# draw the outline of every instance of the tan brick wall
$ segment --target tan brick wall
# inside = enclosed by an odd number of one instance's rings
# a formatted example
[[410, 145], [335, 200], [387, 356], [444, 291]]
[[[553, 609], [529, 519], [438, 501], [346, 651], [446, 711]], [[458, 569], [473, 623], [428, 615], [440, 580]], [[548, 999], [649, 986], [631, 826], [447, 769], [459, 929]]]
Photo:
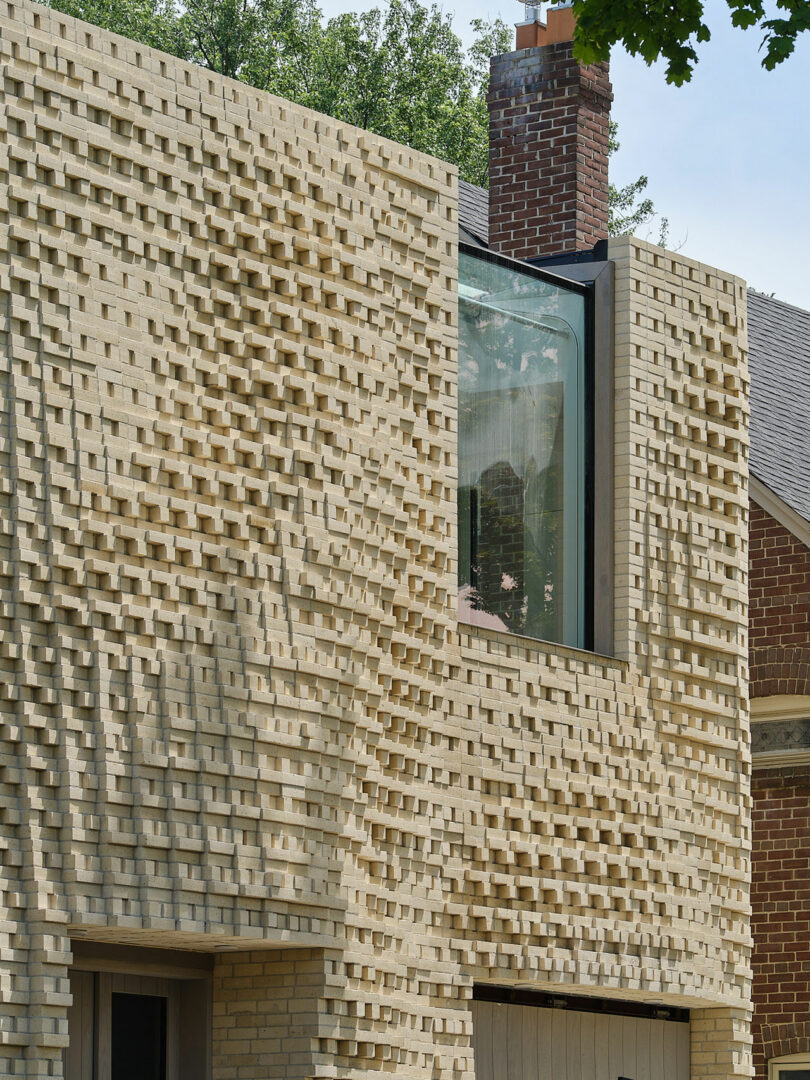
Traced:
[[275, 1077], [290, 1080], [316, 1075], [319, 1065], [317, 1051], [319, 1037], [328, 1037], [328, 1017], [323, 1015], [322, 1002], [326, 1000], [329, 969], [333, 966], [322, 950], [290, 949], [281, 951], [260, 950], [255, 952], [222, 954], [216, 958], [213, 985], [213, 1069], [215, 1080], [271, 1080]]
[[[569, 980], [583, 988], [675, 1001], [678, 994], [749, 1007], [750, 763], [747, 704], [739, 689], [746, 684], [747, 367], [745, 290], [741, 280], [624, 237], [610, 244], [616, 267], [616, 652], [624, 663], [481, 632], [461, 638], [471, 686], [468, 702], [477, 729], [482, 805], [471, 808], [472, 822], [483, 826], [472, 879], [475, 892], [469, 925], [478, 933], [476, 976], [490, 981], [559, 986]], [[749, 1076], [748, 1031], [734, 1022], [724, 1056], [705, 1059], [702, 1076]]]
[[[219, 961], [220, 1003], [228, 980], [258, 1018], [248, 1075], [271, 1075], [269, 987], [285, 943], [324, 951], [318, 1023], [294, 1036], [314, 1075], [472, 1077], [470, 991], [476, 978], [735, 1009], [747, 1002], [747, 717], [738, 691], [745, 674], [746, 401], [744, 299], [739, 282], [633, 241], [617, 245], [617, 660], [457, 626], [455, 614], [456, 202], [454, 170], [423, 156], [24, 2], [4, 6], [0, 44], [6, 66], [0, 144], [0, 182], [9, 184], [8, 210], [0, 211], [0, 292], [7, 316], [3, 379], [0, 700], [3, 729], [3, 978], [6, 1074], [58, 1076], [65, 1025], [69, 933], [128, 943], [246, 950]], [[234, 1075], [220, 1017], [217, 1077]], [[704, 1076], [746, 1075], [744, 1037], [735, 1032], [736, 1071]]]
[[691, 1046], [690, 1067], [690, 1080], [718, 1080], [722, 1077], [737, 1077], [752, 1076], [750, 1041], [750, 1008], [745, 1008], [693, 1010], [690, 1020]]

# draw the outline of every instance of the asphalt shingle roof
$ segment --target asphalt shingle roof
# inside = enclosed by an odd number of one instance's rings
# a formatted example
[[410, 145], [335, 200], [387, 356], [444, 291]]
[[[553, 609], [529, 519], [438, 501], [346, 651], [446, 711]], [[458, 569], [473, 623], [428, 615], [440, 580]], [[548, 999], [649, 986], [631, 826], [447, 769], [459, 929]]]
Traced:
[[810, 312], [748, 290], [749, 363], [751, 386], [751, 470], [754, 475], [805, 519], [810, 520]]
[[[748, 290], [749, 362], [751, 381], [751, 472], [795, 511], [810, 521], [810, 312]], [[459, 222], [464, 238], [486, 244], [488, 237], [488, 191], [460, 180], [459, 199]]]
[[459, 226], [467, 235], [464, 239], [477, 241], [486, 245], [488, 238], [488, 191], [459, 179]]

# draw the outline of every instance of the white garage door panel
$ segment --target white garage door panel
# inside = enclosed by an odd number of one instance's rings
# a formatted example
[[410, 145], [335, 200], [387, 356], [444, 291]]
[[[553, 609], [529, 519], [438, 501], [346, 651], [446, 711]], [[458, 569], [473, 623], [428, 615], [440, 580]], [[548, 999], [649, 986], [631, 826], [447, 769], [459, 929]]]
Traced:
[[477, 1080], [617, 1080], [621, 1075], [636, 1080], [689, 1080], [689, 1024], [677, 1022], [479, 1001], [473, 1001], [473, 1035]]

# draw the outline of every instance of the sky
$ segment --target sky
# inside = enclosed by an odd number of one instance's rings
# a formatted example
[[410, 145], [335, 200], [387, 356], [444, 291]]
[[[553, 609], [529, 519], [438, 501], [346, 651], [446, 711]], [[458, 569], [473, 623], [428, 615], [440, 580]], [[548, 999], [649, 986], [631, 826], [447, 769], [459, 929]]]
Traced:
[[[666, 84], [663, 65], [648, 66], [616, 47], [610, 61], [614, 93], [613, 118], [618, 122], [620, 149], [611, 162], [611, 180], [620, 186], [644, 174], [649, 178], [648, 193], [669, 223], [668, 248], [745, 278], [749, 286], [810, 310], [810, 32], [800, 39], [793, 56], [771, 73], [760, 68], [761, 33], [755, 28], [744, 32], [731, 26], [727, 0], [705, 0], [706, 18], [713, 40], [698, 47], [700, 59], [690, 84], [678, 88]], [[522, 19], [523, 5], [515, 0], [445, 0], [439, 5], [452, 16], [456, 31], [468, 44], [470, 19], [502, 17], [509, 25]], [[325, 16], [383, 5], [381, 0], [319, 0]]]

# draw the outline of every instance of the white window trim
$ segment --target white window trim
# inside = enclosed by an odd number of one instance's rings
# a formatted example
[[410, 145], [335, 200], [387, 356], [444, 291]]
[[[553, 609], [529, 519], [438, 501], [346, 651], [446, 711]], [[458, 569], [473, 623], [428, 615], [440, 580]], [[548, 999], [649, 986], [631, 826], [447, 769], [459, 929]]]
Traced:
[[810, 1054], [799, 1054], [770, 1059], [768, 1063], [768, 1080], [790, 1080], [791, 1073], [803, 1069], [810, 1069]]
[[765, 721], [781, 721], [807, 718], [810, 714], [810, 696], [806, 695], [770, 695], [772, 696], [752, 698], [750, 704], [752, 721], [760, 722]]

